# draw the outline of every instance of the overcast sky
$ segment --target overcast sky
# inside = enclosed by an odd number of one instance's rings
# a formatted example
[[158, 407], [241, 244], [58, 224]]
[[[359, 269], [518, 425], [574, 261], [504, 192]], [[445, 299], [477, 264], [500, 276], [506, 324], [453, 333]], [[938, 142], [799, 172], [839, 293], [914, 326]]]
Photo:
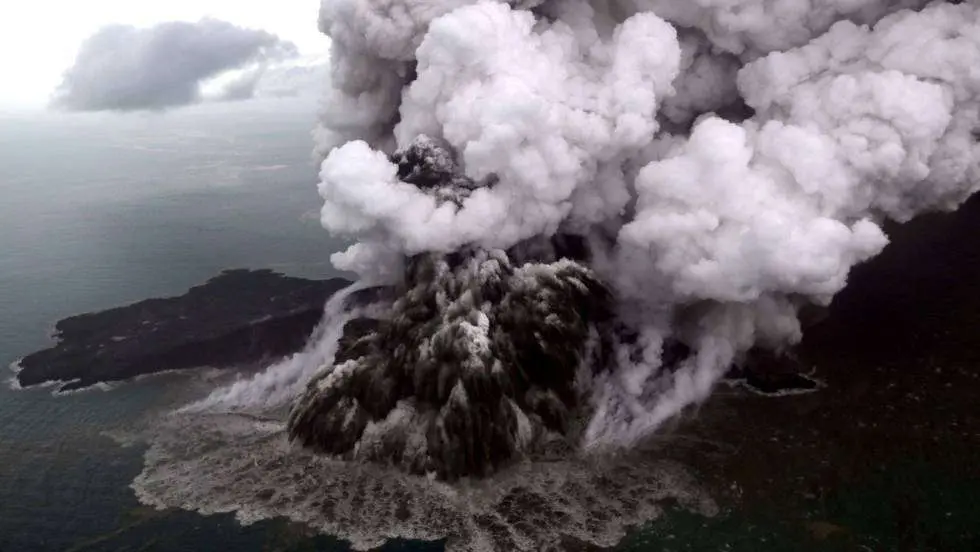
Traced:
[[167, 21], [197, 21], [205, 17], [223, 20], [238, 26], [264, 30], [296, 45], [301, 55], [315, 55], [327, 52], [329, 41], [316, 30], [319, 0], [164, 0], [156, 1], [134, 0], [31, 0], [23, 2], [4, 1], [0, 11], [0, 67], [4, 71], [0, 91], [0, 109], [23, 108], [43, 108], [62, 79], [62, 75], [73, 63], [83, 41], [108, 24], [123, 24], [146, 28]]

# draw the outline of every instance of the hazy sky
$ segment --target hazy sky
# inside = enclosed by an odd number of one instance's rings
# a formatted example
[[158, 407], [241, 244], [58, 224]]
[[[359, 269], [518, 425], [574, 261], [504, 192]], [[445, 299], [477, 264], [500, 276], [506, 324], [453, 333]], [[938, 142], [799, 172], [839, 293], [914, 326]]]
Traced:
[[317, 54], [327, 50], [329, 41], [315, 29], [319, 0], [167, 0], [157, 1], [135, 0], [30, 0], [25, 2], [5, 1], [0, 9], [0, 68], [4, 69], [0, 91], [0, 108], [39, 108], [46, 105], [51, 93], [61, 80], [62, 73], [71, 66], [82, 41], [104, 26], [113, 23], [127, 24], [142, 27], [165, 21], [197, 21], [204, 17], [217, 18], [238, 25], [266, 30], [296, 44], [302, 54]]

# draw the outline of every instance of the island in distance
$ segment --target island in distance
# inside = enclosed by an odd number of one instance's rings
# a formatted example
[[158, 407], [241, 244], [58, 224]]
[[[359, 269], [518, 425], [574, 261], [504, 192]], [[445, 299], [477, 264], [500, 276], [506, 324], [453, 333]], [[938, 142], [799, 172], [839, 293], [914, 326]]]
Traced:
[[[273, 361], [300, 350], [321, 318], [326, 301], [335, 293], [353, 283], [343, 278], [314, 280], [285, 276], [269, 270], [234, 269], [226, 271], [180, 296], [148, 299], [124, 306], [68, 317], [56, 323], [54, 334], [56, 345], [30, 354], [18, 362], [16, 381], [22, 387], [56, 383], [59, 391], [79, 390], [99, 383], [120, 381], [164, 371], [202, 367], [226, 367]], [[811, 387], [800, 385], [799, 366], [784, 362], [784, 369], [763, 373], [769, 380], [760, 386], [752, 377], [762, 372], [752, 367], [773, 364], [754, 360], [734, 369], [730, 376], [765, 394], [781, 394], [789, 390]], [[375, 329], [378, 321], [367, 318], [355, 318], [346, 325], [339, 346], [338, 358], [346, 358], [355, 351], [358, 337]], [[387, 295], [388, 289], [376, 287], [359, 290], [348, 298], [348, 302], [369, 304]]]
[[286, 276], [267, 270], [228, 270], [178, 297], [148, 299], [130, 305], [69, 317], [58, 322], [55, 327], [56, 345], [21, 358], [17, 381], [23, 387], [59, 382], [61, 391], [81, 389], [102, 382], [118, 381], [163, 371], [204, 366], [225, 367], [281, 357], [301, 349], [321, 317], [328, 297], [352, 283], [346, 279], [311, 280]]

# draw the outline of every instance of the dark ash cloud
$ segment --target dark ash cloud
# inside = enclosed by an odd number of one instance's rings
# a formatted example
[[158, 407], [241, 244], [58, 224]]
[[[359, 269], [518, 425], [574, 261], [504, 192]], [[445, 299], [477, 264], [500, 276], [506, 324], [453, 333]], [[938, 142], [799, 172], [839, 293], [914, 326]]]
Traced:
[[[295, 45], [265, 31], [242, 28], [221, 20], [205, 19], [198, 22], [165, 22], [149, 28], [115, 25], [102, 28], [83, 43], [73, 66], [67, 70], [53, 100], [53, 105], [67, 110], [84, 111], [115, 110], [124, 111], [161, 109], [195, 103], [201, 100], [201, 83], [229, 70], [246, 68], [298, 55]], [[254, 88], [247, 86], [233, 94], [240, 100], [242, 93], [251, 93]]]

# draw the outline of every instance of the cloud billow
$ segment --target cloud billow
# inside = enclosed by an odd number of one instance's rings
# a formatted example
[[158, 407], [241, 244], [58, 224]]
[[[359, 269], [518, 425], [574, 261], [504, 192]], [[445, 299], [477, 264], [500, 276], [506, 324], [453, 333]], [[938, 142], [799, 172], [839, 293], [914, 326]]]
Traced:
[[296, 56], [297, 52], [295, 45], [265, 31], [238, 27], [230, 23], [213, 19], [204, 19], [198, 22], [165, 22], [146, 29], [117, 24], [102, 28], [83, 43], [73, 66], [66, 71], [53, 99], [52, 106], [73, 111], [93, 111], [110, 110], [125, 111], [162, 109], [196, 103], [201, 100], [201, 83], [230, 70], [254, 67], [262, 68], [267, 62]]

